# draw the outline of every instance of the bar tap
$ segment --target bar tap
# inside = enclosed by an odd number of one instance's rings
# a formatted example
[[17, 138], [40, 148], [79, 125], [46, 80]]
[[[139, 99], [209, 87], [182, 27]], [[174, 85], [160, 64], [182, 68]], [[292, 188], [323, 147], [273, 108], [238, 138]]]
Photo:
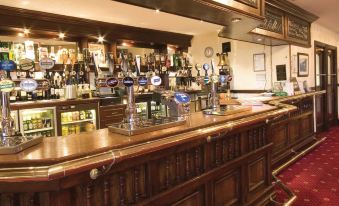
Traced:
[[37, 144], [42, 141], [42, 137], [25, 137], [15, 131], [15, 127], [13, 118], [11, 117], [10, 102], [10, 92], [14, 90], [15, 86], [14, 82], [6, 77], [9, 72], [15, 70], [17, 66], [13, 61], [9, 60], [5, 60], [0, 63], [0, 81], [1, 103], [1, 125], [0, 148], [0, 154], [11, 154], [19, 152], [27, 148]]
[[240, 103], [236, 100], [232, 99], [230, 89], [230, 84], [232, 80], [231, 69], [230, 64], [227, 53], [220, 53], [222, 54], [217, 53], [218, 58], [219, 56], [219, 61], [218, 66], [221, 67], [219, 71], [221, 86], [225, 86], [226, 87], [226, 91], [225, 100], [223, 101], [225, 105], [239, 105]]

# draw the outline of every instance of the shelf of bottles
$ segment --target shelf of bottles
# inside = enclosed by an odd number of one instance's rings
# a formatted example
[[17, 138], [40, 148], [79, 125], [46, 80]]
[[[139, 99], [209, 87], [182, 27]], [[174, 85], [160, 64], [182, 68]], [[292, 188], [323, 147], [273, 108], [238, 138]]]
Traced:
[[[10, 97], [10, 102], [30, 101], [56, 99], [65, 99], [65, 88], [68, 84], [77, 85], [77, 98], [87, 98], [91, 97], [91, 89], [89, 77], [90, 68], [85, 62], [90, 62], [91, 59], [88, 50], [80, 52], [75, 42], [70, 42], [51, 40], [35, 40], [22, 38], [22, 39], [0, 36], [0, 61], [5, 60], [12, 60], [17, 63], [18, 69], [14, 72], [8, 73], [8, 78], [16, 82], [17, 86], [14, 91], [11, 92]], [[19, 86], [20, 81], [26, 78], [31, 78], [37, 80], [42, 80], [44, 79], [49, 81], [49, 87], [45, 90], [36, 90], [32, 92], [26, 92], [21, 90]], [[40, 70], [39, 61], [45, 58], [49, 58], [55, 61], [55, 67], [51, 70]], [[25, 59], [32, 61], [34, 65], [34, 68], [28, 71], [22, 71], [20, 68], [20, 61]], [[88, 55], [84, 55], [85, 52]]]
[[20, 116], [20, 127], [21, 133], [25, 136], [40, 136], [47, 137], [56, 136], [56, 129], [55, 110], [54, 106], [49, 108], [33, 109], [22, 110], [18, 111], [20, 112], [19, 118]]
[[94, 131], [96, 128], [96, 112], [93, 108], [93, 110], [83, 110], [66, 112], [62, 112], [61, 115], [61, 135], [64, 136], [74, 134], [79, 134], [83, 132], [87, 132]]

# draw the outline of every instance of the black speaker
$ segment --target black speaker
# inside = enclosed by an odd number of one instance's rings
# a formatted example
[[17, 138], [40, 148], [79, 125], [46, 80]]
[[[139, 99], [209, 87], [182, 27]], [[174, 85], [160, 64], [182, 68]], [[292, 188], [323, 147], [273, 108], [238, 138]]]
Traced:
[[226, 43], [222, 43], [222, 53], [226, 53], [231, 52], [231, 42], [224, 42]]

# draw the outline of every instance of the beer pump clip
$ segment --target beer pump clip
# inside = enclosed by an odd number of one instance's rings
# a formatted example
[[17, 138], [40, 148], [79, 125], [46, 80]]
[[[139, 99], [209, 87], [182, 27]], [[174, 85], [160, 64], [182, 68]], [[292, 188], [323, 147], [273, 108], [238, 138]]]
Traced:
[[210, 80], [209, 81], [208, 71], [210, 67], [209, 64], [205, 63], [204, 65], [203, 63], [203, 68], [205, 72], [204, 81], [205, 84], [208, 84]]
[[1, 76], [0, 78], [1, 106], [2, 115], [1, 116], [1, 124], [0, 147], [0, 154], [12, 154], [17, 153], [27, 148], [40, 143], [42, 140], [42, 136], [29, 137], [25, 137], [15, 131], [14, 119], [11, 117], [10, 102], [10, 93], [15, 89], [15, 83], [9, 79], [7, 79], [5, 73], [9, 74], [10, 71], [14, 71], [17, 67], [14, 61], [9, 60], [5, 60], [0, 63]]

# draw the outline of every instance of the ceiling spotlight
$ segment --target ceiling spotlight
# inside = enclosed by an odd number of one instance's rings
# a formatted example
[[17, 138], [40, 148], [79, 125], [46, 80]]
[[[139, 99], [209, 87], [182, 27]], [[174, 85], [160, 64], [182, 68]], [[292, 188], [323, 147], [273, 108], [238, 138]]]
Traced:
[[19, 38], [20, 37], [24, 37], [24, 33], [18, 33]]
[[262, 41], [263, 39], [262, 38], [258, 38], [257, 41]]
[[25, 34], [29, 34], [30, 32], [30, 30], [28, 29], [24, 29], [23, 32]]
[[156, 9], [155, 12], [158, 13], [161, 11], [158, 9]]
[[100, 36], [98, 38], [98, 42], [103, 42], [104, 41], [104, 37]]
[[231, 22], [232, 21], [234, 23], [236, 23], [242, 21], [242, 19], [240, 18], [232, 18]]
[[59, 38], [62, 39], [66, 36], [65, 35], [64, 33], [59, 33]]
[[122, 46], [127, 46], [128, 45], [125, 41], [124, 43], [123, 41]]

